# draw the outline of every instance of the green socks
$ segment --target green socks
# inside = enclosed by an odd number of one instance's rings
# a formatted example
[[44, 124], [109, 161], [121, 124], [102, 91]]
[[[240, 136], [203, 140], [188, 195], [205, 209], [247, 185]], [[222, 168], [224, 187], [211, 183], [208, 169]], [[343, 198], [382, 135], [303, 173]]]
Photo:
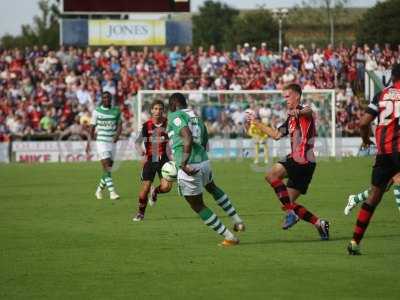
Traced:
[[109, 192], [115, 191], [113, 183], [111, 176], [111, 172], [104, 172], [99, 185], [101, 188], [102, 180], [104, 184], [103, 187], [106, 186]]
[[364, 191], [355, 195], [354, 197], [354, 201], [357, 205], [358, 204], [365, 201], [368, 197], [369, 193], [369, 189], [368, 189]]
[[234, 237], [233, 235], [220, 220], [209, 208], [206, 207], [198, 213], [200, 217], [204, 222], [207, 226], [211, 228], [219, 234], [224, 236], [224, 237], [228, 239], [232, 239]]
[[211, 193], [213, 197], [219, 206], [224, 210], [227, 215], [231, 217], [232, 221], [235, 223], [241, 223], [242, 221], [229, 199], [228, 197], [220, 188], [216, 187], [214, 191]]

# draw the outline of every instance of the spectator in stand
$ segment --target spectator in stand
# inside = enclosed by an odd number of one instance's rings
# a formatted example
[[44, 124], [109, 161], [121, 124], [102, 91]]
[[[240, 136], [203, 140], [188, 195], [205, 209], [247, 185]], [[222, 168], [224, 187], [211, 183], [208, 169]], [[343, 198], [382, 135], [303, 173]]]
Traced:
[[178, 62], [180, 62], [182, 58], [182, 56], [179, 52], [179, 47], [177, 46], [175, 46], [173, 50], [169, 54], [169, 58], [170, 64], [173, 70], [175, 70], [177, 66]]
[[232, 114], [232, 119], [234, 123], [236, 126], [244, 124], [246, 119], [246, 113], [244, 112], [242, 107], [240, 105], [239, 109]]
[[62, 139], [75, 140], [75, 141], [80, 140], [87, 140], [89, 137], [89, 133], [88, 129], [89, 123], [86, 124], [86, 126], [81, 123], [79, 116], [76, 116], [75, 119], [74, 123], [71, 125], [66, 129], [62, 131], [61, 136]]
[[234, 77], [230, 85], [229, 86], [229, 90], [238, 91], [242, 90], [242, 88], [238, 81], [238, 80], [235, 76], [235, 79]]
[[220, 90], [226, 90], [227, 85], [227, 81], [226, 80], [222, 74], [220, 74], [217, 79], [216, 78], [214, 82], [215, 88], [215, 89]]
[[360, 47], [357, 48], [357, 54], [356, 52], [355, 58], [357, 73], [357, 85], [356, 89], [358, 90], [362, 90], [363, 89], [363, 85], [365, 69], [365, 65], [366, 59], [363, 49]]
[[52, 112], [51, 110], [47, 110], [45, 116], [42, 117], [39, 124], [40, 124], [40, 129], [45, 132], [47, 133], [51, 133], [55, 130], [56, 124], [56, 123], [52, 116]]
[[86, 84], [84, 83], [78, 82], [76, 92], [76, 97], [80, 105], [89, 105], [92, 101], [91, 96]]
[[[106, 49], [77, 48], [73, 47], [49, 50], [47, 46], [22, 49], [0, 50], [0, 117], [1, 140], [11, 132], [8, 123], [13, 129], [22, 127], [14, 124], [22, 122], [23, 134], [40, 132], [40, 121], [49, 109], [57, 128], [68, 128], [74, 121], [77, 115], [89, 115], [99, 101], [102, 90], [108, 90], [114, 95], [117, 104], [125, 106], [126, 99], [130, 99], [141, 89], [197, 89], [201, 90], [220, 89], [261, 89], [270, 90], [281, 89], [286, 82], [296, 82], [306, 89], [347, 87], [345, 97], [352, 97], [362, 92], [364, 69], [385, 71], [395, 62], [400, 60], [399, 47], [391, 48], [389, 44], [382, 47], [375, 45], [371, 49], [367, 46], [346, 48], [342, 44], [335, 48], [329, 45], [322, 50], [313, 45], [308, 49], [301, 44], [297, 47], [287, 46], [281, 56], [273, 54], [264, 42], [258, 49], [246, 42], [243, 46], [238, 45], [233, 53], [220, 51], [213, 46], [208, 49], [200, 47], [194, 51], [189, 46], [182, 50], [175, 46], [172, 51], [147, 48], [132, 51], [124, 47], [110, 47]], [[133, 119], [133, 113], [127, 113], [124, 117], [127, 124], [137, 124]], [[232, 128], [230, 121], [225, 124], [224, 128]], [[221, 111], [218, 107], [217, 115], [211, 118], [217, 119]], [[350, 121], [352, 117], [348, 116], [345, 122]], [[125, 131], [130, 133], [133, 128]], [[354, 117], [358, 121], [356, 113]]]

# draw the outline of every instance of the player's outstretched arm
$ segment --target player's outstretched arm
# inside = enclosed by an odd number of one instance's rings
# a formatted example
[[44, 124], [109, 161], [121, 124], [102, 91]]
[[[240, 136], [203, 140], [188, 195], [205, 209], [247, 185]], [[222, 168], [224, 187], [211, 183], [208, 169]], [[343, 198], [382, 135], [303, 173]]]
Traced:
[[374, 144], [372, 140], [370, 138], [370, 125], [374, 119], [376, 117], [375, 116], [367, 112], [362, 116], [360, 123], [360, 132], [362, 139], [363, 142], [362, 147], [367, 147], [372, 144]]
[[253, 124], [260, 130], [275, 140], [279, 140], [282, 136], [282, 135], [280, 131], [269, 126], [257, 120], [253, 120], [252, 123]]

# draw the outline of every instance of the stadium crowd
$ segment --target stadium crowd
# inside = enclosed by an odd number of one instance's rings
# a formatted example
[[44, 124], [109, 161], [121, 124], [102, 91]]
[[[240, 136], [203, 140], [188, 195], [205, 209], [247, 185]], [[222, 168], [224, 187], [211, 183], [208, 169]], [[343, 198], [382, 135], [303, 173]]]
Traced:
[[[0, 50], [0, 141], [6, 141], [12, 138], [38, 139], [59, 136], [79, 136], [87, 127], [93, 110], [100, 100], [101, 91], [109, 91], [123, 112], [124, 126], [123, 134], [128, 137], [134, 130], [134, 102], [138, 90], [143, 89], [153, 90], [157, 89], [166, 90], [176, 89], [189, 90], [276, 90], [291, 82], [298, 82], [305, 90], [316, 89], [337, 89], [337, 125], [344, 135], [358, 135], [357, 126], [361, 113], [361, 101], [359, 96], [363, 89], [364, 70], [384, 70], [400, 60], [400, 46], [393, 50], [388, 44], [382, 48], [378, 45], [358, 47], [354, 45], [349, 48], [342, 46], [335, 48], [329, 45], [323, 49], [312, 45], [309, 49], [301, 45], [297, 47], [285, 47], [281, 55], [274, 54], [264, 42], [257, 48], [246, 43], [242, 46], [238, 45], [234, 51], [218, 51], [212, 46], [207, 50], [202, 47], [195, 50], [189, 47], [182, 49], [175, 47], [170, 50], [145, 47], [139, 50], [132, 50], [125, 47], [111, 47], [104, 49], [61, 47], [56, 50], [50, 50], [46, 46], [22, 49]], [[240, 125], [245, 106], [232, 104], [228, 110], [214, 110], [211, 117], [206, 115], [211, 131], [240, 135], [243, 129]], [[258, 106], [252, 106], [260, 113], [260, 117], [269, 117], [273, 124], [274, 118], [278, 119], [282, 109], [279, 105], [258, 101]], [[203, 114], [207, 112], [211, 115], [212, 107], [202, 107]]]

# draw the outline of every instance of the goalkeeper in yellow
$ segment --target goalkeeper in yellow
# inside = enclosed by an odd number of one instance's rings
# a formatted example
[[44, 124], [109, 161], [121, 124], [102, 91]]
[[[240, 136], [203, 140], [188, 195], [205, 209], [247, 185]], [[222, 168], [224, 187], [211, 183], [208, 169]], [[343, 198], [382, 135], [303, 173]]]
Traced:
[[[268, 134], [259, 129], [254, 123], [251, 123], [248, 128], [247, 130], [247, 134], [253, 139], [254, 143], [254, 163], [258, 165], [259, 161], [260, 146], [263, 145], [264, 155], [264, 162], [267, 164], [269, 160], [269, 156], [268, 139], [269, 138]], [[255, 115], [255, 111], [246, 111], [246, 114], [250, 114]], [[267, 125], [269, 124], [264, 124]]]

